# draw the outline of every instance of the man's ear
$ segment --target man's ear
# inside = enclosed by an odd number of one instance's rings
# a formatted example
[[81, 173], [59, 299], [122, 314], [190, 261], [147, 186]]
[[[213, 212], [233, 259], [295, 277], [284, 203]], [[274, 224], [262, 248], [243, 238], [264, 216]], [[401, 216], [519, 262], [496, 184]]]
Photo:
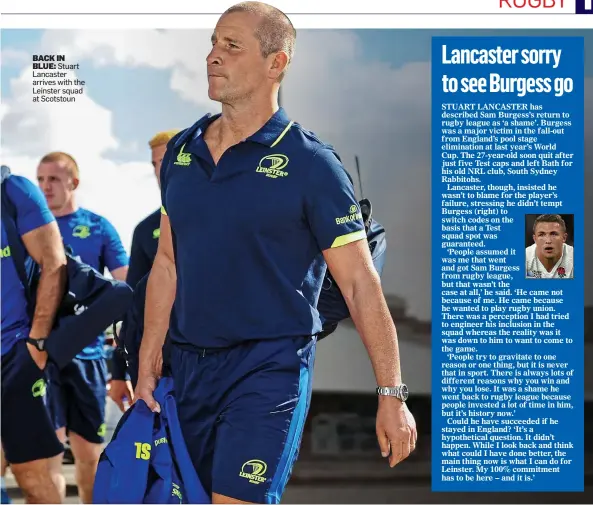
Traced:
[[270, 62], [269, 73], [270, 77], [274, 80], [278, 80], [281, 75], [286, 69], [288, 65], [289, 59], [287, 54], [283, 51], [279, 51], [270, 55], [271, 60]]

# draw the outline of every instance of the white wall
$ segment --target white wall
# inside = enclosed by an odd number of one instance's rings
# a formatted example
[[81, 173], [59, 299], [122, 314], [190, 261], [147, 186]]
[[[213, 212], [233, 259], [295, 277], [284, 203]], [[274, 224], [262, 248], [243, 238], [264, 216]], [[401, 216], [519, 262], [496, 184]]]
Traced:
[[[374, 393], [376, 383], [371, 365], [365, 348], [355, 328], [351, 325], [342, 323], [335, 333], [318, 343], [313, 387], [315, 391], [367, 393]], [[415, 334], [403, 322], [398, 327], [399, 343], [402, 368], [402, 379], [409, 387], [411, 394], [431, 394], [431, 347], [426, 343], [430, 341], [430, 336]], [[585, 348], [585, 401], [593, 401], [593, 344], [587, 344]]]
[[[355, 328], [351, 325], [342, 323], [334, 333], [318, 343], [313, 386], [314, 391], [367, 393], [374, 394], [377, 385], [369, 358], [365, 348]], [[400, 331], [399, 344], [402, 368], [402, 379], [408, 386], [411, 394], [430, 394], [431, 388], [431, 363], [430, 359], [431, 351], [430, 347], [412, 342], [413, 336], [405, 335], [406, 331], [402, 326]]]

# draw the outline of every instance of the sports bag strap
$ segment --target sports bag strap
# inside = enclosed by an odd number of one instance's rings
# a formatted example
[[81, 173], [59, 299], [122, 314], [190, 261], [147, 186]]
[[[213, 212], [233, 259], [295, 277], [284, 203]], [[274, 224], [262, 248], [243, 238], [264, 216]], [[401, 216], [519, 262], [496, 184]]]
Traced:
[[[202, 504], [211, 503], [210, 499], [204, 489], [191, 460], [180, 426], [176, 405], [173, 392], [170, 390], [164, 396], [164, 400], [161, 404], [162, 411], [166, 420], [174, 455], [189, 503], [198, 504]], [[172, 378], [167, 378], [171, 385], [172, 387]]]

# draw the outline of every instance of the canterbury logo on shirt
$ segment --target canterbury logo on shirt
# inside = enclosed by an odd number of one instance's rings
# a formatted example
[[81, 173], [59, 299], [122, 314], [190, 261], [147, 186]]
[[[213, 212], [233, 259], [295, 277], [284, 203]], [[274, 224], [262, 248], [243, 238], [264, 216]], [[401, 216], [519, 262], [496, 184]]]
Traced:
[[186, 144], [183, 144], [177, 156], [177, 160], [173, 163], [176, 165], [185, 166], [189, 166], [191, 162], [191, 153], [185, 153], [184, 150]]

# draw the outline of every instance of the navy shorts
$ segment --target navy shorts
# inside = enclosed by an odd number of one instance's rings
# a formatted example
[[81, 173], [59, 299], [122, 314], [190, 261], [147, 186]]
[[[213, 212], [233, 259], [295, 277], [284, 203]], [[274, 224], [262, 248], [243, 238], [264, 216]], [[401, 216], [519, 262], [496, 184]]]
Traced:
[[176, 400], [182, 432], [194, 466], [207, 493], [216, 493], [240, 500], [261, 503], [279, 503], [297, 458], [310, 402], [316, 341], [309, 336], [248, 342], [229, 349], [201, 352], [171, 345], [171, 364]]
[[92, 443], [103, 443], [106, 429], [105, 416], [107, 389], [107, 366], [104, 359], [86, 360], [75, 358], [60, 371], [56, 367], [48, 368], [48, 407], [55, 429], [66, 427], [67, 433], [73, 432]]
[[63, 452], [64, 448], [57, 437], [45, 404], [47, 390], [44, 372], [39, 369], [31, 357], [25, 341], [19, 339], [1, 360], [1, 438], [7, 461], [16, 464], [53, 457]]

